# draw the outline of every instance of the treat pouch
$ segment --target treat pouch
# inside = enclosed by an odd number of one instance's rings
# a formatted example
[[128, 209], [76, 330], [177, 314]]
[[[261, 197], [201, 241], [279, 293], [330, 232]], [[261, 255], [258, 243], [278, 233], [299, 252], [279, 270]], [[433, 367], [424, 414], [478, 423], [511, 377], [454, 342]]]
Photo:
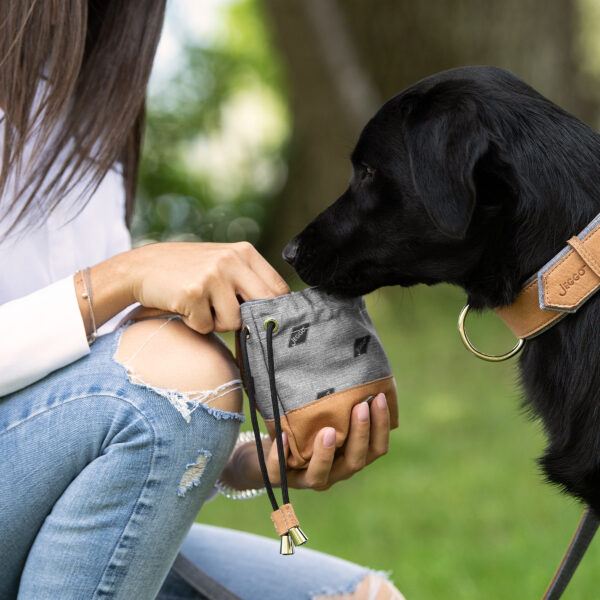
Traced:
[[317, 288], [307, 289], [270, 299], [246, 302], [241, 305], [242, 327], [238, 336], [244, 336], [247, 368], [242, 368], [242, 376], [246, 386], [252, 381], [256, 405], [273, 439], [276, 432], [273, 402], [275, 397], [280, 412], [281, 428], [288, 436], [291, 454], [287, 465], [293, 468], [305, 468], [310, 460], [315, 437], [321, 428], [328, 426], [336, 429], [336, 447], [343, 447], [348, 434], [352, 408], [358, 403], [372, 400], [380, 391], [386, 394], [392, 429], [398, 426], [398, 414], [396, 386], [389, 362], [366, 308], [363, 296], [350, 298], [328, 294]]

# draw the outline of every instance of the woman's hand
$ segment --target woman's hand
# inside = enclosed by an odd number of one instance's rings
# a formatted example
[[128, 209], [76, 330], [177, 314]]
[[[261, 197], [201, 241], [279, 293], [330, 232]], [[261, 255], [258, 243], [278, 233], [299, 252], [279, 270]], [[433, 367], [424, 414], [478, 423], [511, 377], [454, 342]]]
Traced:
[[232, 243], [199, 243], [169, 242], [146, 245], [126, 253], [129, 263], [129, 281], [133, 297], [145, 307], [152, 307], [161, 311], [181, 314], [186, 325], [201, 333], [230, 331], [241, 328], [240, 301], [274, 297], [290, 292], [286, 283], [266, 260], [248, 242]]
[[231, 331], [241, 328], [239, 302], [255, 299], [274, 297], [289, 292], [289, 287], [268, 262], [247, 242], [225, 244], [215, 243], [180, 243], [154, 244], [137, 248], [133, 284], [133, 295], [144, 307], [154, 307], [182, 315], [186, 325], [201, 333]]
[[[341, 454], [336, 455], [335, 440], [335, 430], [330, 427], [323, 428], [316, 437], [312, 457], [306, 469], [287, 469], [288, 486], [298, 488], [310, 488], [321, 491], [327, 489], [336, 482], [347, 479], [381, 456], [387, 453], [389, 445], [390, 421], [389, 412], [384, 394], [378, 394], [370, 404], [363, 402], [355, 406], [352, 411], [349, 434]], [[224, 482], [237, 489], [259, 488], [263, 486], [255, 444], [252, 442], [239, 447], [233, 454], [221, 477]], [[280, 484], [278, 455], [276, 445], [267, 439], [263, 444], [267, 461], [269, 476], [273, 484]], [[284, 450], [289, 453], [289, 447], [284, 438]]]

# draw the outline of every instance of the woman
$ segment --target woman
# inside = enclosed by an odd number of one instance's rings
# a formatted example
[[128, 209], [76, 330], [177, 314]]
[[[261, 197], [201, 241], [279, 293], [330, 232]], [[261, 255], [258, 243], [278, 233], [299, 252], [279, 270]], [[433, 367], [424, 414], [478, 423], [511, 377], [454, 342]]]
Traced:
[[[401, 598], [396, 589], [375, 572], [306, 550], [294, 558], [278, 557], [275, 542], [244, 534], [191, 524], [220, 476], [220, 488], [253, 489], [262, 485], [253, 443], [236, 444], [243, 405], [239, 377], [231, 355], [214, 333], [240, 328], [239, 302], [288, 293], [285, 282], [250, 244], [161, 243], [130, 250], [128, 228], [133, 206], [147, 83], [162, 24], [165, 2], [157, 0], [10, 0], [0, 3], [0, 107], [2, 111], [2, 164], [0, 180], [0, 446], [3, 474], [0, 483], [0, 552], [2, 568], [0, 598], [46, 599], [95, 598], [199, 598], [169, 570], [180, 547], [184, 556], [243, 598], [300, 598], [351, 593], [353, 598]], [[320, 431], [308, 470], [288, 472], [291, 486], [325, 489], [386, 452], [390, 421], [384, 396], [354, 409], [346, 453], [336, 458], [332, 428]], [[278, 481], [277, 452], [265, 441], [272, 480]], [[127, 311], [137, 302], [144, 307], [133, 316]], [[125, 325], [115, 327], [125, 312]]]

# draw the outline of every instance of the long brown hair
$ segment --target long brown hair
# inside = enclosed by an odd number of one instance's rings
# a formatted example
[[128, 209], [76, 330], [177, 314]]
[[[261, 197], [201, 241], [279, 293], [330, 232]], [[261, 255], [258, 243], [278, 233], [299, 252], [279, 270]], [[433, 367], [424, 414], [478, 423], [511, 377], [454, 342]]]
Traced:
[[[118, 161], [122, 164], [126, 193], [126, 213], [129, 226], [133, 207], [144, 119], [146, 87], [163, 23], [165, 0], [0, 0], [0, 107], [4, 112], [4, 131], [0, 177], [0, 219], [21, 201], [10, 229], [22, 220], [28, 225], [33, 200], [39, 198], [44, 215], [50, 214], [73, 186], [85, 177], [86, 186], [81, 197], [82, 208], [109, 169]], [[10, 205], [3, 206], [1, 200], [7, 188], [7, 180], [14, 174], [26, 173]], [[25, 145], [30, 140], [33, 148], [23, 165]]]

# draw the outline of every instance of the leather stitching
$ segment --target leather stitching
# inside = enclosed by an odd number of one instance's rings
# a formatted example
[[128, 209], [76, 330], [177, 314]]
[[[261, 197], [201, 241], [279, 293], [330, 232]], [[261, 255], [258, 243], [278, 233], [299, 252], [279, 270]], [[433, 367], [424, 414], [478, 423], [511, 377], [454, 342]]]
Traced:
[[[549, 307], [571, 309], [578, 307], [600, 288], [600, 282], [596, 283], [588, 292], [575, 303], [566, 304], [551, 302], [549, 296], [549, 279], [559, 267], [572, 257], [574, 253], [578, 255], [584, 263], [593, 271], [596, 276], [600, 278], [600, 262], [589, 251], [585, 245], [590, 243], [600, 232], [600, 225], [598, 225], [581, 240], [576, 235], [567, 242], [571, 248], [566, 254], [546, 271], [542, 276], [543, 295], [545, 304]], [[517, 313], [516, 324], [508, 327], [519, 337], [526, 338], [544, 329], [562, 317], [564, 313], [552, 314], [549, 318], [549, 311], [536, 306], [540, 310], [535, 324], [522, 334], [515, 331], [523, 320], [530, 320], [531, 316], [527, 316], [523, 319]], [[520, 293], [520, 297], [533, 288], [538, 286], [538, 277], [528, 284]], [[502, 313], [511, 313], [516, 302], [498, 311], [500, 317], [504, 320]], [[529, 311], [529, 304], [525, 303], [525, 312]]]
[[600, 266], [594, 257], [581, 242], [577, 237], [574, 237], [567, 241], [567, 242], [592, 270], [596, 275], [600, 277]]
[[333, 394], [328, 395], [300, 407], [298, 407], [286, 412], [286, 415], [296, 414], [304, 410], [312, 408], [317, 405], [324, 401], [329, 401], [332, 397], [357, 390], [371, 385], [390, 380], [395, 376], [390, 375], [385, 377], [381, 378], [365, 383], [354, 386], [345, 390], [342, 390]]
[[[544, 300], [546, 305], [562, 308], [574, 308], [580, 305], [585, 300], [595, 291], [597, 290], [600, 284], [596, 284], [590, 291], [575, 304], [550, 303], [548, 295], [548, 289], [547, 282], [549, 277], [558, 267], [572, 256], [575, 250], [570, 250], [567, 254], [548, 270], [542, 277], [544, 285]], [[600, 226], [598, 226], [593, 230], [580, 241], [584, 244], [587, 243], [600, 231]]]
[[557, 313], [556, 315], [552, 315], [550, 319], [544, 321], [540, 324], [535, 326], [531, 329], [524, 333], [521, 337], [527, 337], [534, 334], [543, 329], [553, 322], [561, 317], [561, 313]]
[[[548, 288], [547, 283], [550, 276], [560, 265], [570, 258], [573, 252], [571, 249], [567, 254], [548, 270], [542, 277], [543, 283], [544, 297], [544, 301], [546, 305], [550, 305], [550, 301], [548, 295]], [[553, 304], [553, 306], [558, 306], [568, 308], [573, 306], [570, 304]]]

